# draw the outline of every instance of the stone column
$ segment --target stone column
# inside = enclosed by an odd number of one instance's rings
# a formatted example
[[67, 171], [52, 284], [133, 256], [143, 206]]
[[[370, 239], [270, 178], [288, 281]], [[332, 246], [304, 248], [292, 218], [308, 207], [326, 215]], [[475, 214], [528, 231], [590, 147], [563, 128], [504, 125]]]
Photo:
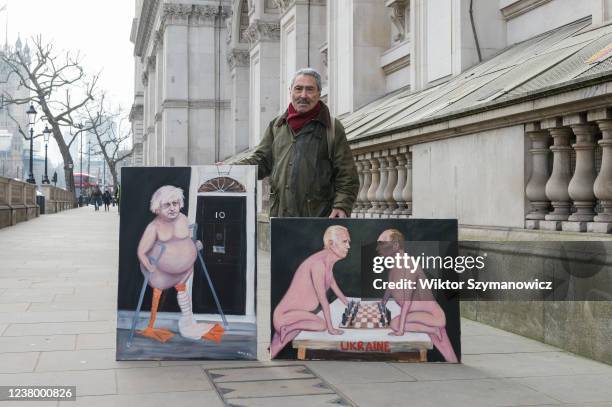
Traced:
[[545, 190], [546, 196], [551, 202], [553, 211], [545, 216], [545, 221], [539, 221], [539, 228], [547, 230], [561, 230], [561, 222], [567, 220], [569, 216], [571, 204], [568, 189], [569, 182], [571, 178], [570, 163], [570, 156], [571, 148], [569, 145], [571, 134], [571, 128], [563, 127], [561, 119], [551, 119], [553, 120], [541, 122], [541, 127], [547, 127], [553, 139], [553, 145], [549, 148], [553, 153], [553, 166], [552, 173], [546, 185]]
[[586, 223], [593, 220], [595, 214], [594, 207], [596, 198], [593, 191], [593, 187], [596, 176], [595, 169], [595, 156], [594, 151], [595, 147], [594, 138], [598, 130], [596, 126], [585, 122], [581, 119], [579, 123], [571, 124], [571, 128], [576, 136], [576, 143], [572, 146], [576, 152], [576, 165], [574, 173], [568, 187], [569, 196], [573, 199], [576, 212], [569, 216], [568, 221], [562, 223], [562, 230], [567, 231], [582, 232], [586, 231]]
[[550, 153], [549, 146], [550, 138], [548, 130], [541, 130], [539, 123], [530, 123], [526, 125], [526, 133], [531, 140], [531, 149], [528, 151], [531, 156], [531, 175], [526, 187], [526, 195], [531, 204], [532, 210], [526, 217], [526, 221], [525, 225], [527, 229], [538, 229], [539, 225], [539, 221], [544, 220], [551, 204], [546, 197], [545, 188], [550, 175], [548, 164], [548, 158]]
[[377, 211], [375, 212], [375, 216], [380, 218], [384, 212], [387, 208], [387, 203], [384, 196], [385, 190], [387, 185], [388, 177], [388, 167], [387, 158], [389, 154], [388, 150], [382, 151], [379, 159], [380, 171], [380, 179], [378, 188], [376, 192]]
[[366, 217], [370, 218], [374, 217], [374, 214], [378, 213], [378, 208], [377, 193], [380, 183], [379, 158], [380, 152], [374, 152], [369, 160], [371, 167], [371, 184], [368, 190], [367, 194], [367, 198], [370, 202], [372, 206], [367, 210]]
[[390, 218], [394, 211], [398, 206], [394, 198], [393, 193], [397, 184], [398, 176], [396, 153], [396, 149], [395, 151], [391, 151], [387, 159], [387, 183], [386, 187], [384, 191], [384, 200], [386, 204], [386, 208], [383, 212], [383, 217]]
[[[280, 107], [279, 103], [280, 57], [279, 43], [280, 39], [280, 23], [276, 21], [266, 21], [252, 18], [250, 24], [242, 35], [250, 44], [250, 110], [252, 114], [249, 119], [250, 133], [249, 145], [252, 147], [258, 144], [270, 121], [278, 114], [280, 110], [284, 110], [286, 106]], [[263, 7], [262, 3], [258, 1], [259, 5]]]
[[406, 202], [403, 198], [403, 191], [406, 184], [406, 178], [407, 172], [406, 167], [407, 159], [406, 157], [407, 147], [402, 147], [398, 149], [397, 148], [395, 157], [397, 161], [397, 183], [393, 192], [393, 198], [397, 203], [397, 208], [393, 211], [392, 216], [398, 218], [403, 212], [406, 208]]
[[406, 183], [404, 189], [402, 193], [402, 197], [406, 205], [405, 210], [400, 214], [406, 217], [410, 217], [412, 214], [412, 160], [412, 153], [409, 149], [405, 154], [406, 158]]
[[234, 142], [233, 149], [233, 154], [241, 152], [249, 148], [249, 96], [250, 90], [249, 71], [250, 57], [248, 49], [235, 48], [228, 51], [226, 58], [230, 70], [231, 82], [231, 115], [231, 138]]
[[371, 207], [371, 203], [368, 199], [368, 191], [371, 185], [372, 179], [371, 164], [369, 159], [370, 155], [369, 153], [361, 156], [362, 167], [363, 175], [363, 184], [360, 190], [359, 195], [361, 203], [361, 207], [359, 215], [360, 219], [366, 217], [366, 214]]
[[601, 202], [604, 211], [594, 217], [594, 222], [587, 223], [587, 231], [599, 233], [612, 233], [612, 115], [607, 109], [603, 109], [595, 112], [589, 112], [588, 116], [589, 120], [595, 119], [602, 133], [602, 138], [598, 143], [602, 148], [602, 158], [600, 171], [594, 183], [594, 194]]
[[360, 216], [358, 216], [362, 206], [360, 199], [360, 195], [362, 187], [364, 182], [363, 163], [360, 155], [354, 156], [355, 164], [357, 169], [359, 181], [359, 190], [357, 194], [356, 200], [350, 217], [357, 218]]

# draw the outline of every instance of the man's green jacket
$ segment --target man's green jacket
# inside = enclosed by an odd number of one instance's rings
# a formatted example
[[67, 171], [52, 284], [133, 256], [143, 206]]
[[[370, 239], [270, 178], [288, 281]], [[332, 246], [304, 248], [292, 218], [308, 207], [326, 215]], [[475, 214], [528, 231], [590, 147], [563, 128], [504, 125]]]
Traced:
[[[258, 165], [258, 179], [270, 176], [270, 217], [327, 217], [333, 208], [341, 209], [349, 216], [359, 189], [358, 175], [342, 124], [335, 118], [335, 125], [331, 127], [331, 117], [327, 106], [321, 102], [321, 109], [319, 115], [307, 124], [306, 123], [296, 135], [287, 122], [287, 112], [271, 121], [259, 145], [251, 155], [238, 161], [239, 164]], [[331, 128], [335, 129], [331, 154], [328, 153], [328, 132]]]

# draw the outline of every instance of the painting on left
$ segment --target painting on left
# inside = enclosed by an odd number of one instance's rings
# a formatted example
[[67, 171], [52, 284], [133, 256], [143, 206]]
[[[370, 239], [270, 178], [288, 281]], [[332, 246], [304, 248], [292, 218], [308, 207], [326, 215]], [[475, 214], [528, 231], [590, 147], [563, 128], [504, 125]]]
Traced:
[[131, 167], [122, 169], [121, 183], [117, 333], [116, 360], [255, 360], [257, 356], [257, 340], [255, 306], [255, 276], [256, 270], [255, 223], [256, 166], [195, 166], [191, 167]]

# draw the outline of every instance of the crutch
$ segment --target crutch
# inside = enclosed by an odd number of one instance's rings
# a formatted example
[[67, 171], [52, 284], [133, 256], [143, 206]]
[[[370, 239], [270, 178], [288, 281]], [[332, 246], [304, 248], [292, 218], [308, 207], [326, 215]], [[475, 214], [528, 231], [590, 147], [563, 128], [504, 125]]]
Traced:
[[224, 328], [228, 328], [228, 323], [226, 318], [223, 312], [217, 295], [211, 279], [200, 251], [203, 249], [203, 245], [197, 239], [197, 224], [192, 224], [194, 225], [190, 225], [193, 231], [192, 238], [196, 244], [197, 253], [200, 263], [202, 267], [202, 272], [204, 276], [208, 282], [210, 288], [217, 307], [222, 319]]
[[[147, 273], [143, 273], [144, 279], [140, 294], [136, 312], [133, 319], [127, 344], [127, 348], [131, 347], [135, 331], [136, 326], [141, 308], [144, 296], [150, 277], [150, 273], [147, 269]], [[163, 254], [166, 248], [164, 244], [159, 243], [160, 248], [160, 252], [157, 257], [149, 256], [149, 260], [153, 265], [157, 265], [157, 263]]]

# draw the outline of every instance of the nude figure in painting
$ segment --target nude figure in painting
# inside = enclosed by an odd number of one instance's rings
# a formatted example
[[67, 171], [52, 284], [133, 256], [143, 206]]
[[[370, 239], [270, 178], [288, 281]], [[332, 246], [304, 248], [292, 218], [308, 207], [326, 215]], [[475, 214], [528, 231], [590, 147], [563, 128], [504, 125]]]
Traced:
[[[330, 307], [327, 297], [327, 293], [330, 288], [345, 305], [349, 302], [338, 286], [333, 275], [333, 267], [336, 262], [347, 257], [350, 246], [350, 237], [347, 229], [342, 226], [334, 225], [327, 228], [323, 236], [324, 248], [320, 251], [315, 253], [302, 262], [295, 273], [287, 291], [273, 312], [273, 324], [275, 329], [270, 348], [272, 359], [291, 341], [303, 330], [312, 331], [327, 331], [333, 335], [339, 335], [344, 332], [332, 326]], [[314, 314], [320, 305], [323, 315], [323, 319]]]
[[[401, 308], [400, 314], [392, 319], [390, 325], [393, 331], [389, 335], [402, 336], [406, 331], [427, 333], [430, 337], [433, 344], [443, 356], [447, 362], [457, 363], [458, 361], [446, 332], [446, 320], [444, 312], [435, 299], [431, 291], [427, 289], [418, 288], [414, 290], [406, 289], [389, 289], [384, 293], [383, 303], [387, 302], [390, 296]], [[380, 255], [393, 257], [398, 253], [403, 257], [404, 251], [404, 235], [396, 229], [387, 229], [378, 238], [378, 251]], [[393, 268], [389, 270], [388, 281], [393, 282], [399, 282], [404, 279], [418, 282], [419, 279], [427, 279], [420, 267], [415, 271], [408, 268]]]
[[179, 211], [184, 205], [183, 191], [179, 188], [169, 185], [160, 187], [153, 195], [150, 204], [150, 209], [156, 216], [145, 229], [137, 249], [137, 254], [143, 273], [150, 273], [149, 284], [153, 289], [153, 295], [150, 320], [146, 329], [136, 332], [140, 334], [162, 342], [169, 340], [174, 334], [168, 330], [160, 328], [154, 328], [160, 297], [163, 290], [174, 286], [177, 292], [177, 300], [181, 311], [181, 315], [178, 325], [181, 336], [192, 339], [208, 339], [219, 342], [224, 332], [223, 328], [219, 324], [197, 323], [193, 316], [191, 299], [186, 289], [186, 285], [194, 270], [194, 263], [197, 257], [197, 249], [196, 244], [192, 239], [187, 217]]

